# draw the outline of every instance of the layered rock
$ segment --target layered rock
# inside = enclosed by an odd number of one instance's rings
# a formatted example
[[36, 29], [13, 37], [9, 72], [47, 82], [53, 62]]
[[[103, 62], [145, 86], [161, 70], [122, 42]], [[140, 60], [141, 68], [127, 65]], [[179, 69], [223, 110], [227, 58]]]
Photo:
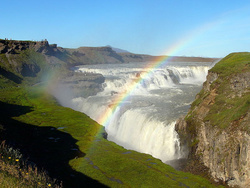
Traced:
[[249, 95], [250, 75], [250, 68], [249, 64], [250, 58], [250, 53], [235, 53], [228, 56], [222, 60], [209, 71], [206, 82], [203, 85], [203, 89], [196, 97], [187, 116], [179, 120], [175, 128], [179, 132], [184, 152], [188, 150], [188, 156], [190, 160], [190, 164], [195, 164], [191, 161], [196, 161], [208, 168], [210, 175], [217, 181], [222, 181], [231, 186], [250, 187], [250, 131], [249, 127], [250, 121], [249, 113], [250, 99]]
[[42, 53], [48, 55], [52, 55], [54, 51], [58, 50], [57, 49], [57, 45], [55, 44], [49, 45], [48, 41], [47, 40], [39, 41], [27, 41], [9, 40], [0, 40], [0, 53], [15, 54], [19, 53], [22, 51], [29, 49], [33, 49], [37, 52]]
[[103, 75], [95, 73], [88, 73], [74, 72], [70, 72], [68, 75], [60, 80], [60, 84], [64, 85], [66, 87], [71, 88], [71, 89], [73, 92], [74, 98], [79, 97], [86, 97], [90, 96], [95, 95], [99, 92], [103, 90], [102, 85], [104, 83], [105, 79]]

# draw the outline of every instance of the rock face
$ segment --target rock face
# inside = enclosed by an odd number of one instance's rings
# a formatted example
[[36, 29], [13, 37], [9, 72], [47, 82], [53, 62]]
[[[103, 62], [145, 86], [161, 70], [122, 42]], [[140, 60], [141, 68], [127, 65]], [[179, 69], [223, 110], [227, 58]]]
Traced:
[[52, 54], [55, 49], [56, 51], [57, 46], [55, 44], [49, 45], [48, 41], [46, 40], [40, 41], [34, 42], [36, 41], [26, 41], [8, 40], [0, 40], [0, 53], [15, 54], [19, 53], [22, 51], [29, 49], [33, 49], [37, 52], [42, 53], [48, 55]]
[[72, 92], [73, 90], [74, 98], [79, 97], [86, 97], [90, 96], [95, 95], [99, 92], [103, 90], [102, 87], [103, 82], [104, 84], [105, 79], [103, 76], [103, 75], [95, 73], [88, 73], [74, 72], [69, 73], [66, 77], [61, 79], [61, 84], [62, 84], [66, 87], [71, 88]]
[[[49, 44], [47, 40], [39, 41], [28, 41], [6, 40], [0, 40], [0, 64], [2, 64], [2, 67], [7, 67], [13, 71], [23, 76], [24, 77], [34, 77], [40, 72], [41, 68], [41, 63], [45, 61], [45, 58], [53, 56], [59, 56], [60, 53], [62, 53], [58, 47], [54, 44], [50, 45]], [[47, 61], [50, 62], [52, 65], [51, 61]]]
[[249, 128], [250, 122], [249, 112], [250, 96], [249, 90], [250, 80], [250, 53], [234, 53], [223, 59], [218, 63], [209, 71], [206, 82], [203, 85], [203, 89], [196, 97], [196, 99], [193, 103], [189, 112], [185, 118], [182, 118], [177, 122], [176, 129], [180, 136], [184, 152], [188, 153], [188, 158], [192, 161], [197, 161], [207, 167], [211, 176], [217, 181], [222, 181], [230, 186], [246, 187], [250, 187], [250, 132]]
[[107, 63], [111, 64], [116, 63], [123, 63], [125, 62], [121, 56], [113, 50], [112, 49], [111, 47], [81, 47], [77, 49], [67, 49], [71, 55], [74, 60], [80, 64], [103, 64]]

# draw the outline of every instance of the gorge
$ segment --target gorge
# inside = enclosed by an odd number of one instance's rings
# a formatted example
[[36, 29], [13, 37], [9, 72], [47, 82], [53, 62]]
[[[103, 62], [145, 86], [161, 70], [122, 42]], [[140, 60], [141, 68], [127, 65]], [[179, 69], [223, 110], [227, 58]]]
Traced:
[[[152, 74], [135, 87], [128, 98], [124, 95], [129, 89], [132, 83], [142, 75], [144, 63], [152, 61], [158, 58], [152, 56], [128, 53], [117, 53], [110, 47], [68, 49], [51, 45], [46, 41], [26, 41], [0, 40], [0, 94], [1, 110], [0, 127], [1, 141], [5, 140], [13, 147], [17, 148], [34, 163], [48, 171], [50, 176], [62, 181], [65, 187], [77, 187], [97, 185], [99, 187], [129, 187], [133, 186], [140, 187], [166, 186], [185, 187], [215, 187], [207, 179], [187, 173], [177, 171], [165, 164], [176, 158], [188, 157], [186, 171], [203, 176], [201, 169], [207, 169], [208, 174], [217, 182], [231, 186], [249, 187], [249, 65], [250, 53], [234, 53], [227, 56], [213, 66], [217, 58], [181, 57], [174, 57], [172, 61], [157, 69], [152, 70]], [[107, 112], [106, 108], [114, 111], [115, 115], [104, 118], [100, 115]], [[106, 127], [107, 136], [102, 127], [83, 113], [85, 113]], [[119, 104], [112, 101], [112, 97], [122, 96]], [[127, 149], [119, 146], [107, 140], [116, 141]], [[1, 165], [9, 161], [7, 156], [5, 161], [1, 159]], [[70, 108], [61, 107], [58, 102], [65, 106]], [[167, 140], [166, 136], [171, 137], [171, 141]], [[184, 117], [177, 121], [178, 116]], [[16, 175], [8, 174], [11, 178]], [[103, 135], [109, 138], [104, 140]], [[154, 157], [161, 159], [163, 163]], [[57, 100], [52, 95], [56, 96]]]
[[[149, 76], [145, 78], [139, 83], [135, 83], [137, 78], [143, 71], [147, 71], [145, 67], [149, 67], [150, 62], [109, 65], [94, 65], [78, 66], [75, 71], [83, 74], [100, 74], [104, 76], [105, 82], [101, 84], [102, 91], [93, 96], [85, 98], [81, 97], [71, 99], [62, 96], [62, 91], [56, 92], [55, 88], [54, 96], [63, 104], [66, 102], [67, 106], [84, 113], [88, 115], [99, 123], [105, 126], [108, 140], [112, 141], [128, 149], [132, 149], [143, 153], [147, 153], [168, 163], [172, 160], [180, 159], [185, 157], [185, 153], [180, 153], [178, 135], [174, 129], [177, 118], [186, 113], [191, 103], [194, 99], [195, 94], [201, 89], [201, 85], [204, 81], [208, 70], [212, 67], [214, 63], [207, 62], [168, 62], [158, 68], [152, 69]], [[70, 87], [81, 89], [81, 84], [76, 84]], [[118, 97], [125, 98], [118, 101], [114, 99]], [[106, 111], [113, 111], [109, 116]], [[129, 90], [134, 90], [127, 96]], [[118, 103], [114, 109], [113, 103]], [[59, 93], [60, 97], [57, 97]]]

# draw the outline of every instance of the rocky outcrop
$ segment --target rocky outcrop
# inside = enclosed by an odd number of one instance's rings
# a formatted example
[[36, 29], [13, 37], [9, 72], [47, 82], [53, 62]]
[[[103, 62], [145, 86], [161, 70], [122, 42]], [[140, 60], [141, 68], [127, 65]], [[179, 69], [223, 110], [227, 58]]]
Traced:
[[249, 124], [250, 120], [249, 111], [250, 98], [249, 100], [250, 70], [249, 65], [250, 53], [236, 53], [230, 55], [222, 60], [209, 71], [206, 82], [203, 85], [203, 89], [196, 97], [196, 99], [193, 103], [189, 112], [186, 117], [181, 119], [177, 122], [176, 129], [180, 136], [182, 145], [183, 151], [187, 151], [190, 164], [195, 164], [191, 161], [196, 161], [208, 168], [210, 175], [217, 181], [222, 181], [230, 186], [246, 187], [250, 187], [250, 133]]
[[3, 66], [1, 67], [7, 67], [13, 71], [25, 77], [35, 77], [37, 74], [41, 69], [41, 63], [45, 63], [45, 58], [49, 59], [46, 61], [50, 64], [52, 64], [50, 60], [54, 58], [48, 58], [49, 57], [60, 56], [61, 52], [62, 53], [56, 44], [49, 45], [48, 41], [47, 40], [39, 41], [27, 41], [7, 40], [0, 40], [0, 62]]
[[71, 88], [72, 92], [73, 90], [74, 97], [73, 95], [74, 98], [79, 97], [86, 97], [95, 95], [99, 92], [103, 90], [102, 85], [104, 83], [105, 79], [103, 75], [94, 73], [88, 73], [74, 72], [70, 72], [66, 77], [61, 79], [60, 82], [60, 83], [66, 87]]
[[26, 41], [8, 40], [0, 40], [0, 54], [2, 53], [13, 54], [17, 54], [24, 50], [31, 49], [35, 50], [37, 52], [48, 55], [52, 55], [54, 51], [58, 50], [57, 49], [57, 45], [55, 44], [49, 45], [48, 41], [47, 40], [39, 41]]

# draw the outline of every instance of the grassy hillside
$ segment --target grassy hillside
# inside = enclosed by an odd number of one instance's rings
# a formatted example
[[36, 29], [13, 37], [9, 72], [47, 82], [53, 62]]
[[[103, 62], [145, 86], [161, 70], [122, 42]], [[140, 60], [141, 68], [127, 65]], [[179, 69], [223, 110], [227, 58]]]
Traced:
[[119, 146], [104, 139], [101, 133], [102, 127], [85, 115], [67, 108], [59, 106], [55, 100], [40, 87], [29, 87], [27, 88], [8, 88], [2, 89], [0, 98], [1, 104], [1, 119], [0, 124], [4, 127], [0, 138], [6, 140], [20, 150], [23, 154], [26, 157], [40, 168], [46, 169], [51, 177], [63, 181], [64, 187], [78, 187], [86, 185], [96, 185], [101, 187], [105, 185], [113, 187], [145, 187], [177, 186], [184, 185], [192, 187], [197, 187], [202, 186], [209, 187], [213, 187], [208, 181], [200, 177], [174, 170], [173, 168], [148, 155], [126, 150]]
[[[233, 77], [239, 77], [240, 80], [247, 75], [249, 81], [250, 63], [250, 53], [234, 53], [227, 56], [214, 67], [211, 71], [216, 73], [220, 75], [220, 79], [211, 87], [214, 88], [219, 85], [218, 91], [218, 95], [215, 100], [215, 104], [211, 110], [206, 118], [210, 120], [213, 125], [218, 125], [222, 128], [225, 128], [229, 126], [231, 122], [236, 121], [245, 116], [249, 110], [250, 102], [250, 97], [249, 93], [250, 91], [249, 87], [247, 88], [239, 88], [243, 94], [238, 95], [235, 93], [240, 93], [236, 87], [238, 83], [243, 85], [245, 83], [240, 83], [241, 81]], [[248, 131], [250, 134], [250, 130], [248, 126]], [[236, 89], [231, 89], [234, 87]]]
[[[246, 52], [241, 53], [234, 53], [230, 54], [224, 58], [213, 67], [210, 72], [219, 76], [217, 80], [210, 86], [210, 90], [206, 91], [202, 90], [198, 95], [197, 99], [192, 105], [192, 109], [198, 105], [208, 96], [214, 91], [216, 91], [215, 99], [207, 115], [204, 120], [210, 121], [211, 125], [220, 127], [220, 128], [224, 129], [231, 125], [232, 122], [237, 121], [241, 118], [246, 116], [249, 110], [250, 102], [249, 87], [247, 87], [247, 83], [243, 83], [248, 79], [249, 81], [250, 63], [250, 53]], [[250, 132], [249, 127], [245, 127], [244, 129], [247, 129], [248, 132]], [[189, 120], [190, 118], [193, 116], [189, 116]]]

